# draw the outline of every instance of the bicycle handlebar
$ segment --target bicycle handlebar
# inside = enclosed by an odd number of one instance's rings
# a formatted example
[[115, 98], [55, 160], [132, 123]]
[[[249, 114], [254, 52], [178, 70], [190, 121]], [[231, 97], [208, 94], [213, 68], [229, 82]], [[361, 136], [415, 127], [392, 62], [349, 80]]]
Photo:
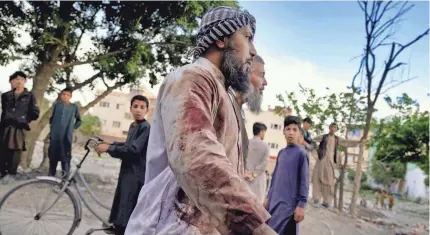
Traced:
[[85, 150], [89, 151], [90, 150], [88, 146], [91, 141], [93, 141], [97, 143], [95, 144], [99, 144], [104, 141], [103, 140], [101, 137], [97, 136], [93, 136], [89, 138], [84, 147], [85, 149]]

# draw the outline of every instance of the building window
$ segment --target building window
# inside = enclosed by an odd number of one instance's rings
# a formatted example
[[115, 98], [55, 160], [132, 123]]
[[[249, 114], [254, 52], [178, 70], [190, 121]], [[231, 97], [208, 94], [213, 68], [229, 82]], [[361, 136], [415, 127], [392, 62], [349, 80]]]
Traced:
[[113, 125], [111, 126], [118, 128], [119, 128], [121, 123], [117, 121], [113, 121]]
[[278, 149], [278, 144], [274, 143], [268, 143], [269, 147], [273, 149]]
[[275, 124], [271, 124], [271, 128], [276, 130], [280, 130], [281, 129], [281, 125]]
[[124, 135], [128, 135], [128, 131], [123, 131], [122, 134]]
[[116, 104], [116, 109], [120, 109], [123, 104]]
[[109, 102], [100, 102], [100, 106], [103, 107], [104, 107], [108, 108], [109, 106]]
[[125, 119], [132, 120], [133, 120], [133, 118], [131, 114], [129, 113], [125, 113], [124, 117], [125, 115]]

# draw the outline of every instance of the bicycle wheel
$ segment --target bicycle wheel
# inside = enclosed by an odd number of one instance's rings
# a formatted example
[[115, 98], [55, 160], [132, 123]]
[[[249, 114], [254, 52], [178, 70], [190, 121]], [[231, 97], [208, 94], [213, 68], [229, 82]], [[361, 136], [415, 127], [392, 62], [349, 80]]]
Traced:
[[[62, 193], [59, 199], [57, 194], [61, 191], [62, 184], [54, 181], [43, 179], [35, 179], [23, 183], [15, 187], [6, 194], [0, 202], [0, 234], [3, 235], [60, 235], [72, 235], [78, 224], [79, 220], [78, 207], [78, 203], [75, 197], [68, 188]], [[57, 198], [58, 200], [47, 212], [40, 216], [40, 212], [47, 209]]]

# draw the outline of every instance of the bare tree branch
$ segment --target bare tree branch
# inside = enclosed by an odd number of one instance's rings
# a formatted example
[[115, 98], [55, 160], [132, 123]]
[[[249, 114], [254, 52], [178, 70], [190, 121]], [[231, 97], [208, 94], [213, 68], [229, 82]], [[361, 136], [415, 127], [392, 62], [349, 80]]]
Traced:
[[[84, 35], [88, 25], [86, 23], [81, 30], [82, 31], [77, 41], [76, 46], [73, 50], [71, 54], [71, 58], [74, 59], [75, 59], [76, 54], [78, 49], [80, 45], [81, 39], [82, 41], [83, 35]], [[94, 13], [91, 17], [90, 23], [91, 22], [93, 22], [97, 14], [102, 8], [103, 7], [99, 7]]]
[[393, 60], [397, 58], [397, 57], [402, 51], [415, 43], [421, 39], [425, 36], [427, 36], [429, 33], [429, 29], [427, 29], [427, 30], [423, 32], [423, 33], [419, 35], [414, 39], [410, 41], [410, 42], [405, 45], [404, 46], [400, 44], [400, 48], [395, 54]]
[[58, 68], [66, 68], [80, 65], [87, 64], [100, 60], [101, 58], [115, 55], [123, 53], [131, 50], [131, 48], [128, 48], [124, 49], [106, 53], [102, 55], [97, 56], [96, 58], [90, 59], [83, 61], [78, 61], [67, 63], [63, 63], [65, 64], [58, 65]]
[[406, 63], [402, 62], [400, 62], [395, 65], [390, 67], [389, 70], [393, 70], [403, 65], [406, 65]]
[[99, 95], [92, 101], [90, 102], [86, 105], [82, 107], [81, 106], [80, 113], [82, 115], [88, 111], [91, 108], [103, 99], [108, 95], [114, 90], [121, 87], [122, 86], [126, 84], [122, 82], [118, 82], [113, 85], [114, 86], [109, 87]]
[[[386, 87], [382, 92], [381, 90], [380, 94], [384, 94], [389, 90], [400, 85], [415, 79], [419, 77], [416, 77], [418, 76], [414, 77], [400, 81], [396, 82], [393, 81], [391, 84], [393, 85], [385, 84], [384, 87]], [[389, 85], [388, 87], [386, 86]]]
[[82, 82], [80, 83], [78, 83], [73, 86], [73, 90], [78, 90], [86, 86], [87, 85], [91, 84], [93, 82], [102, 75], [102, 72], [99, 72], [95, 74], [89, 78], [88, 78]]
[[363, 65], [364, 67], [365, 57], [363, 56], [360, 62], [359, 68], [355, 75], [353, 77], [352, 81], [352, 85], [354, 85], [357, 77], [358, 77], [358, 75], [362, 73]]

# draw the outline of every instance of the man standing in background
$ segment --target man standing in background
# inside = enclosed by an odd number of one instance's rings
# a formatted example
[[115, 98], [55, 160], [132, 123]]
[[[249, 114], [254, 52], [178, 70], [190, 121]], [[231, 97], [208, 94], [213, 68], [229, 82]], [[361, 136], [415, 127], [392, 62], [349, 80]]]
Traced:
[[316, 162], [315, 167], [312, 174], [312, 191], [314, 203], [318, 204], [322, 196], [323, 200], [322, 206], [328, 208], [332, 202], [334, 181], [335, 177], [334, 173], [335, 165], [337, 162], [337, 150], [339, 145], [346, 147], [353, 147], [358, 145], [361, 141], [346, 140], [336, 135], [335, 134], [337, 130], [337, 123], [332, 123], [329, 127], [329, 133], [321, 136], [315, 137], [313, 141], [320, 142], [318, 149], [318, 158]]
[[310, 151], [313, 150], [312, 139], [310, 135], [309, 131], [312, 125], [312, 121], [309, 117], [305, 117], [307, 118], [303, 119], [302, 127], [304, 140], [306, 143], [305, 148], [306, 146], [306, 150]]
[[249, 140], [249, 150], [246, 163], [245, 170], [245, 178], [249, 183], [251, 189], [257, 196], [262, 203], [264, 202], [266, 189], [267, 186], [266, 183], [267, 178], [265, 172], [268, 163], [269, 157], [269, 147], [263, 140], [267, 129], [266, 125], [262, 123], [256, 122], [253, 126], [253, 131], [254, 137]]

